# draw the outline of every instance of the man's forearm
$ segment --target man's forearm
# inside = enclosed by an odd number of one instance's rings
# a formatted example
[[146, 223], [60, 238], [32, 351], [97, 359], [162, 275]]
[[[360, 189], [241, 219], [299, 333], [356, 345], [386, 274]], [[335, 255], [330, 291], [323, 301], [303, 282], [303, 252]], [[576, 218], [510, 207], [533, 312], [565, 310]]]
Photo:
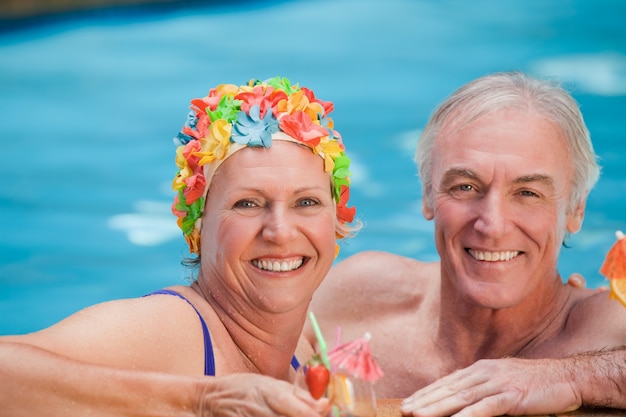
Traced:
[[566, 358], [567, 365], [577, 388], [581, 395], [583, 405], [587, 406], [621, 408], [626, 410], [626, 347], [622, 347], [593, 352]]
[[90, 416], [94, 417], [117, 416], [194, 416], [194, 395], [198, 392], [195, 379], [155, 373], [127, 371], [80, 363], [31, 346], [15, 343], [0, 342], [0, 416], [15, 417], [39, 415], [54, 416]]

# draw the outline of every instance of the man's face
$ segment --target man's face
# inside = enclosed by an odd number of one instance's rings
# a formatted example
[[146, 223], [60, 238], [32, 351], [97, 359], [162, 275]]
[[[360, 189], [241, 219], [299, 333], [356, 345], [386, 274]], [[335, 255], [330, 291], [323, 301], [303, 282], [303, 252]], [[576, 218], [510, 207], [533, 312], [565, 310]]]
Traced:
[[433, 207], [423, 207], [426, 219], [434, 219], [436, 245], [441, 258], [443, 279], [449, 281], [471, 302], [490, 308], [503, 308], [515, 305], [531, 294], [535, 294], [554, 279], [558, 279], [557, 259], [566, 231], [577, 232], [582, 221], [582, 208], [574, 213], [567, 212], [573, 177], [573, 168], [564, 139], [557, 125], [530, 111], [515, 109], [503, 109], [485, 115], [462, 128], [443, 128], [436, 140], [433, 155]]

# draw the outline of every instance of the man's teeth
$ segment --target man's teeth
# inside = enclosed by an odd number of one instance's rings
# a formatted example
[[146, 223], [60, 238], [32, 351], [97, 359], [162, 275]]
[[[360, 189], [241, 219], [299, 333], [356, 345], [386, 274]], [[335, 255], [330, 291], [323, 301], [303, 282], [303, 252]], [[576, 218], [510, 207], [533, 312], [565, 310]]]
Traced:
[[303, 259], [301, 258], [296, 260], [286, 261], [278, 262], [280, 261], [255, 260], [252, 261], [252, 264], [258, 268], [269, 271], [286, 272], [294, 270], [300, 267], [303, 263]]
[[470, 249], [468, 251], [472, 257], [478, 260], [483, 261], [493, 262], [500, 261], [508, 261], [512, 259], [518, 255], [520, 251], [508, 251], [492, 252], [478, 251]]

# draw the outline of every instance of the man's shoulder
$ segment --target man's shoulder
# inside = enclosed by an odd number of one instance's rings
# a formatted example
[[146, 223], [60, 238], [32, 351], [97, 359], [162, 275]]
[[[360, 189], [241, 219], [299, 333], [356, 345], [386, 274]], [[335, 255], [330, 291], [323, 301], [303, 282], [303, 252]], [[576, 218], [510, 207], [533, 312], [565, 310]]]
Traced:
[[314, 297], [314, 304], [323, 303], [327, 308], [331, 304], [336, 306], [341, 305], [348, 309], [358, 309], [376, 302], [379, 306], [387, 300], [392, 299], [400, 303], [402, 299], [412, 299], [420, 297], [432, 287], [438, 285], [439, 263], [427, 263], [390, 253], [374, 251], [367, 251], [349, 257], [332, 268], [328, 276]]
[[[581, 289], [580, 291], [584, 291], [584, 296], [580, 297], [572, 306], [569, 315], [570, 324], [576, 326], [594, 328], [598, 326], [602, 328], [611, 329], [612, 333], [626, 335], [626, 307], [621, 304], [618, 300], [611, 298], [608, 290], [598, 291]], [[626, 339], [622, 342], [626, 343]]]
[[419, 261], [415, 259], [383, 251], [366, 251], [351, 256], [337, 264], [331, 271], [331, 275], [335, 274], [340, 274], [344, 277], [350, 277], [359, 279], [376, 280], [383, 277], [387, 279], [393, 278], [397, 279], [418, 278], [427, 278], [439, 273], [439, 264], [434, 262], [430, 263]]
[[[376, 339], [389, 340], [389, 331], [396, 336], [403, 334], [400, 330], [390, 330], [400, 326], [406, 326], [406, 322], [420, 322], [420, 318], [424, 311], [425, 300], [430, 295], [431, 303], [438, 293], [439, 285], [439, 264], [422, 262], [409, 258], [385, 252], [369, 251], [350, 256], [335, 266], [315, 294], [310, 309], [314, 311], [324, 334], [332, 335], [338, 325], [342, 328], [345, 341], [360, 336], [369, 331]], [[312, 334], [308, 334], [309, 340], [313, 340]], [[381, 342], [377, 340], [376, 345], [380, 346]], [[414, 329], [423, 329], [422, 325]]]
[[562, 320], [563, 324], [562, 329], [545, 347], [550, 347], [558, 354], [572, 354], [609, 348], [626, 345], [626, 308], [614, 299], [609, 299], [609, 291], [596, 291], [588, 289], [573, 289], [574, 297]]

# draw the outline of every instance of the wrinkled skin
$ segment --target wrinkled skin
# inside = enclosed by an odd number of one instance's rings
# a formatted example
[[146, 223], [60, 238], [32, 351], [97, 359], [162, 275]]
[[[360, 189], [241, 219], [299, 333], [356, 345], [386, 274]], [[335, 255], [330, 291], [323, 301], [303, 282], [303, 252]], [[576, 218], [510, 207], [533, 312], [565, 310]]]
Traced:
[[546, 379], [545, 367], [553, 367], [559, 376], [567, 371], [566, 366], [551, 360], [537, 360], [531, 361], [515, 358], [497, 360], [480, 360], [469, 366], [440, 379], [403, 401], [402, 410], [417, 417], [434, 417], [444, 415], [453, 415], [457, 417], [466, 417], [500, 415], [526, 415], [552, 413], [575, 410], [581, 406], [581, 399], [574, 388], [562, 378]]
[[315, 401], [306, 390], [283, 381], [278, 381], [265, 376], [252, 374], [233, 374], [218, 379], [215, 389], [203, 394], [202, 399], [201, 410], [197, 415], [209, 417], [233, 417], [254, 416], [258, 417], [293, 416], [318, 417], [328, 404], [325, 399]]

